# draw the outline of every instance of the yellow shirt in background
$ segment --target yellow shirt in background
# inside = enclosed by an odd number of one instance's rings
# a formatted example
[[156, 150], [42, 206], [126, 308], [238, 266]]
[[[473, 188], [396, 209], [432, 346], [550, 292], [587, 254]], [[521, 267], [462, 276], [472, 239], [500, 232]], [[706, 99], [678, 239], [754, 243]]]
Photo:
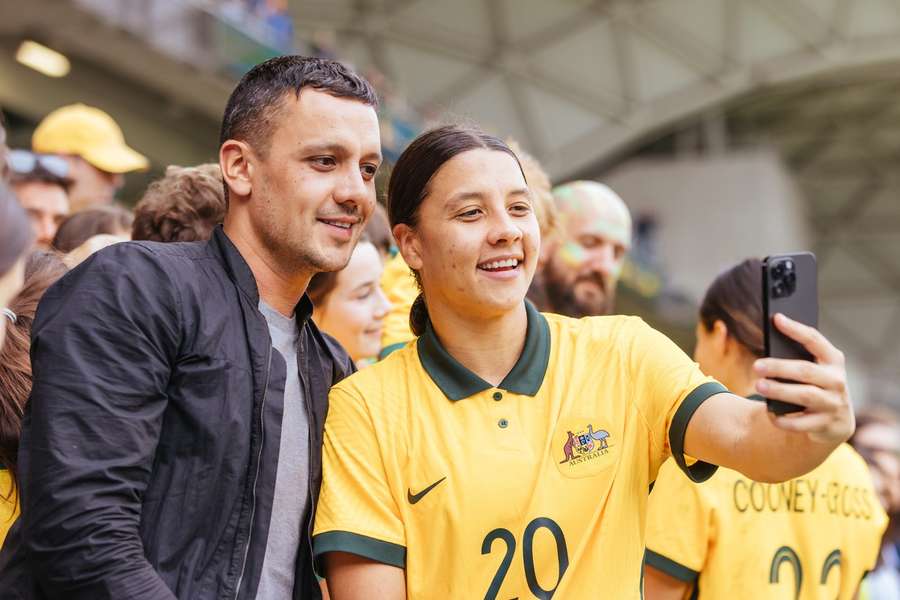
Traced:
[[382, 350], [378, 358], [383, 358], [392, 352], [402, 347], [415, 337], [409, 326], [409, 316], [412, 305], [419, 293], [415, 279], [401, 255], [399, 253], [387, 262], [381, 277], [381, 287], [392, 306], [390, 311], [384, 320], [384, 327], [382, 335]]
[[10, 493], [12, 489], [12, 482], [9, 471], [0, 468], [0, 546], [1, 548], [10, 528], [19, 514], [19, 509], [17, 495], [13, 494], [9, 499], [5, 499]]
[[[632, 600], [640, 599], [645, 513], [649, 486], [670, 451], [682, 458], [684, 434], [691, 414], [707, 397], [726, 390], [708, 377], [671, 341], [635, 317], [593, 317], [580, 320], [540, 313], [527, 303], [528, 327], [523, 353], [507, 377], [495, 388], [449, 356], [431, 329], [384, 360], [349, 377], [332, 389], [323, 445], [323, 487], [318, 506], [314, 537], [315, 555], [341, 550], [406, 569], [407, 597], [413, 600], [491, 598], [610, 598]], [[710, 474], [709, 465], [698, 462], [685, 470]]]
[[875, 567], [887, 519], [872, 484], [867, 464], [851, 447], [845, 444], [836, 449], [822, 465], [806, 475], [781, 484], [767, 484], [751, 481], [736, 471], [722, 468], [702, 486], [688, 481], [670, 460], [661, 468], [650, 497], [647, 525], [647, 564], [685, 582], [696, 583], [698, 600], [759, 600], [851, 600], [865, 573]]

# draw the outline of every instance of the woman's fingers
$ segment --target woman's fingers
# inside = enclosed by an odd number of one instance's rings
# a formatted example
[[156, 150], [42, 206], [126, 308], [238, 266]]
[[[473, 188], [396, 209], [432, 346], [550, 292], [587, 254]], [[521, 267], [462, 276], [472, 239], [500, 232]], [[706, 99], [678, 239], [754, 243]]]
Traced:
[[774, 317], [774, 322], [779, 331], [804, 346], [815, 358], [817, 363], [844, 365], [844, 355], [823, 335], [815, 328], [791, 319], [778, 312]]
[[820, 387], [813, 385], [794, 383], [786, 383], [768, 379], [759, 379], [757, 383], [757, 390], [767, 398], [797, 404], [806, 408], [808, 412], [830, 412], [840, 404], [840, 397], [834, 394], [830, 394]]
[[819, 364], [807, 361], [788, 359], [765, 358], [757, 360], [753, 367], [756, 374], [761, 377], [773, 379], [782, 379], [794, 382], [813, 385], [821, 388], [833, 390], [842, 393], [845, 386], [843, 370], [831, 365]]

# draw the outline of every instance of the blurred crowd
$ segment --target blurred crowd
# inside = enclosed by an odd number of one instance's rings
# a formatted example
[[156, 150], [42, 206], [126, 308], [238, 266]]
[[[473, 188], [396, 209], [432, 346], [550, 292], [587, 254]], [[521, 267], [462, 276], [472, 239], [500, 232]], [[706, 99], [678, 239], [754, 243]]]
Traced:
[[[0, 544], [19, 513], [19, 439], [32, 385], [31, 328], [43, 294], [105, 248], [132, 240], [166, 243], [207, 241], [214, 237], [230, 210], [221, 167], [217, 163], [168, 167], [163, 177], [153, 182], [131, 208], [116, 196], [129, 173], [148, 169], [150, 161], [130, 146], [115, 120], [99, 108], [78, 104], [61, 107], [46, 116], [34, 130], [31, 148], [7, 148], [0, 138], [0, 238], [0, 423]], [[529, 187], [542, 239], [536, 274], [527, 297], [540, 311], [578, 317], [614, 314], [617, 284], [632, 242], [633, 226], [627, 203], [605, 184], [593, 181], [562, 182], [554, 186], [537, 161], [510, 139]], [[312, 303], [312, 320], [346, 350], [356, 369], [365, 369], [415, 339], [409, 320], [421, 288], [397, 247], [382, 197], [344, 268], [314, 275], [305, 291]], [[733, 290], [758, 288], [759, 261], [734, 268], [710, 286], [698, 316], [696, 360], [707, 374], [715, 377], [735, 393], [753, 395], [753, 361], [761, 356], [761, 328], [745, 324], [761, 322], [761, 309]], [[877, 559], [860, 590], [860, 597], [876, 600], [900, 599], [900, 419], [888, 406], [858, 409], [856, 431], [849, 443], [864, 461], [879, 503], [890, 518]], [[648, 598], [673, 585], [662, 561], [656, 574], [652, 560], [647, 574]], [[652, 517], [648, 526], [648, 548], [659, 556], [666, 555], [662, 532], [655, 533]], [[154, 286], [154, 281], [142, 281], [139, 285]]]

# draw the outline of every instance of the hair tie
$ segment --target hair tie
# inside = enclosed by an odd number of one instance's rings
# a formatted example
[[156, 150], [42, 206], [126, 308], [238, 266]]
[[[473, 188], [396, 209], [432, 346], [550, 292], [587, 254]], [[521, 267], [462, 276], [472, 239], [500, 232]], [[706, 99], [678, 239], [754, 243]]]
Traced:
[[15, 324], [17, 321], [17, 316], [11, 309], [7, 308], [3, 308], [2, 311], [4, 316], [8, 318], [9, 319], [11, 323]]

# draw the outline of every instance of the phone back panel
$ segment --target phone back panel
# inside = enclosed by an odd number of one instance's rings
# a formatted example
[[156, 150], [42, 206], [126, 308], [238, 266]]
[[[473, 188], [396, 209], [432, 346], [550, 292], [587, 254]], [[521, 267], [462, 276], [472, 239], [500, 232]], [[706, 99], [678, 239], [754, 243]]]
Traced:
[[[777, 313], [781, 313], [794, 320], [813, 327], [818, 327], [818, 311], [817, 266], [815, 256], [809, 252], [768, 256], [763, 262], [763, 275], [764, 341], [766, 355], [770, 357], [792, 359], [813, 360], [813, 356], [800, 344], [781, 333], [774, 325], [772, 318]], [[780, 281], [775, 272], [778, 262], [792, 261], [796, 277], [794, 289], [788, 294], [777, 294], [774, 286]], [[796, 405], [770, 400], [770, 409], [779, 414], [799, 409]]]

